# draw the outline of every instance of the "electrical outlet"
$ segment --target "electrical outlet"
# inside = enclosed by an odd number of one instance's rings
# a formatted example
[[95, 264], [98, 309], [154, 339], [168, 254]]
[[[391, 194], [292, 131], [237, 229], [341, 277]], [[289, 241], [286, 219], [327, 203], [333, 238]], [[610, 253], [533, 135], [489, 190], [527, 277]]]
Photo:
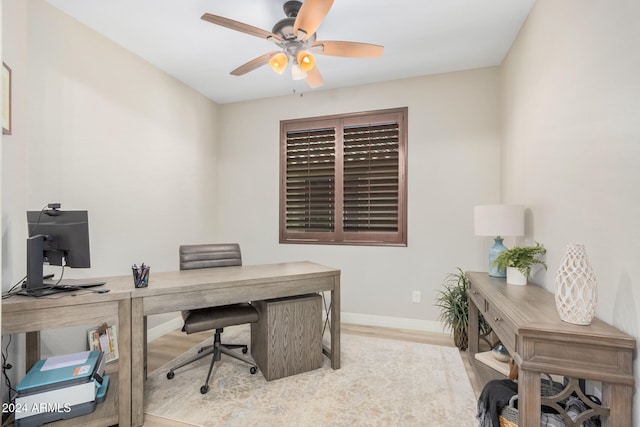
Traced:
[[415, 303], [420, 303], [421, 301], [421, 291], [413, 291], [412, 296], [412, 302]]

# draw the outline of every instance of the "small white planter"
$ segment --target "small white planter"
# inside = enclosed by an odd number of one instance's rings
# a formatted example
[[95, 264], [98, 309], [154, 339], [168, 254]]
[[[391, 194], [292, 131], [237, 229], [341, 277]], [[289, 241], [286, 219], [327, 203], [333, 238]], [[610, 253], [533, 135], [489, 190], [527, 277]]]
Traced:
[[524, 274], [521, 273], [517, 268], [513, 267], [507, 267], [506, 271], [507, 275], [506, 279], [508, 284], [517, 285], [527, 285], [527, 279]]

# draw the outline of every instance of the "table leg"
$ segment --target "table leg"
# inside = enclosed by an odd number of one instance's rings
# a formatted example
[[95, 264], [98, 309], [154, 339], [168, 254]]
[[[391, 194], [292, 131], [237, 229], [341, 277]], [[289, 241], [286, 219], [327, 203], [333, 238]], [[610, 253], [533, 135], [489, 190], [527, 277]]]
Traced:
[[602, 417], [602, 427], [632, 427], [632, 406], [627, 402], [632, 402], [633, 398], [633, 387], [628, 385], [620, 384], [613, 384], [603, 383], [603, 393], [602, 406], [611, 408], [609, 417]]
[[131, 333], [132, 363], [131, 367], [132, 377], [131, 395], [132, 413], [132, 425], [136, 427], [144, 424], [144, 367], [145, 363], [144, 356], [144, 349], [146, 346], [144, 339], [146, 335], [143, 308], [143, 302], [142, 298], [131, 298]]
[[474, 360], [475, 354], [479, 352], [479, 312], [478, 308], [470, 297], [468, 300], [468, 326], [467, 330], [468, 334], [468, 352], [470, 359]]
[[334, 280], [334, 288], [331, 293], [331, 367], [334, 369], [340, 369], [340, 323], [341, 325], [340, 316], [341, 309], [340, 298], [340, 277], [336, 276]]
[[143, 336], [142, 340], [143, 346], [143, 381], [147, 380], [148, 373], [147, 358], [148, 337], [147, 335], [148, 331], [147, 324], [147, 316], [143, 316]]
[[28, 332], [25, 334], [26, 356], [25, 354], [26, 371], [28, 371], [36, 362], [40, 360], [41, 350], [40, 331], [34, 331], [32, 332]]
[[132, 414], [131, 407], [131, 356], [130, 352], [131, 344], [131, 308], [130, 299], [118, 301], [118, 335], [120, 354], [118, 372], [118, 398], [119, 426], [124, 427], [131, 426]]
[[540, 373], [521, 369], [519, 373], [518, 393], [520, 397], [519, 400], [519, 427], [539, 427], [541, 415], [541, 398]]

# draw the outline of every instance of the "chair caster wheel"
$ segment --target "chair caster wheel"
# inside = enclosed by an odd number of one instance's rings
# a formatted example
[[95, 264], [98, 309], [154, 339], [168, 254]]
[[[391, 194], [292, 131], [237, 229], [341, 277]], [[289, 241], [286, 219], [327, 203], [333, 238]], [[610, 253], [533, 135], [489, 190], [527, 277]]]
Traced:
[[250, 368], [250, 372], [251, 374], [255, 374], [257, 372], [257, 368], [254, 366]]
[[246, 347], [242, 348], [242, 352], [243, 354], [247, 354], [248, 353], [248, 349], [249, 348]]
[[200, 393], [202, 394], [206, 394], [208, 392], [209, 388], [209, 386], [207, 385], [203, 385], [200, 389]]
[[175, 374], [172, 370], [168, 372], [166, 376], [169, 380], [173, 378]]

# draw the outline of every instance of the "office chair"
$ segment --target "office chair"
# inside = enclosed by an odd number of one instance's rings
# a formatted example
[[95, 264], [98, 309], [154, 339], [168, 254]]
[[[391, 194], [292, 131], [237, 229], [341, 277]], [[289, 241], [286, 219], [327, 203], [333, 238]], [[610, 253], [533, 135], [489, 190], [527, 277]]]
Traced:
[[[215, 362], [220, 360], [223, 353], [251, 365], [250, 373], [254, 375], [257, 371], [257, 365], [251, 360], [236, 353], [231, 349], [241, 349], [245, 355], [248, 351], [248, 346], [235, 344], [221, 344], [221, 336], [224, 327], [257, 322], [259, 317], [258, 312], [249, 302], [236, 304], [183, 311], [182, 316], [184, 320], [183, 331], [189, 334], [202, 331], [215, 329], [214, 340], [212, 345], [201, 348], [197, 354], [185, 362], [171, 368], [167, 375], [167, 379], [173, 379], [175, 370], [211, 354], [213, 355], [205, 383], [200, 389], [201, 394], [206, 394], [209, 389], [208, 385]], [[200, 245], [182, 245], [179, 250], [181, 270], [234, 266], [242, 265], [240, 248], [238, 244], [204, 244]]]

